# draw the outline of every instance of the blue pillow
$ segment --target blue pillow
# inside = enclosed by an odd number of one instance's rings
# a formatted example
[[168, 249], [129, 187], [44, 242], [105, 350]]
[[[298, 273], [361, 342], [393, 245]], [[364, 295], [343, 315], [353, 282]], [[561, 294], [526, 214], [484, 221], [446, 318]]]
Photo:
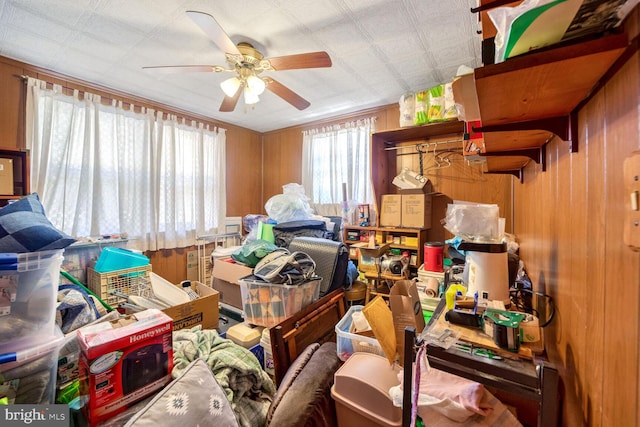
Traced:
[[20, 253], [63, 249], [75, 242], [76, 240], [54, 227], [45, 215], [44, 209], [37, 194], [34, 193], [0, 209], [0, 252], [9, 253]]

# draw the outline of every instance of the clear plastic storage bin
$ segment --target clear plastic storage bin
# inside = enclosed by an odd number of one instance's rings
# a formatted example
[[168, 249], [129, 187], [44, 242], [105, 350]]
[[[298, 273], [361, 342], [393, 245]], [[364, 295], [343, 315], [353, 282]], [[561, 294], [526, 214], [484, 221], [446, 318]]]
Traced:
[[64, 250], [54, 250], [25, 253], [0, 253], [0, 342], [4, 343], [16, 339], [39, 335], [51, 336], [54, 332], [57, 295], [60, 271]]
[[246, 322], [256, 325], [270, 327], [274, 326], [318, 299], [320, 287], [321, 278], [315, 278], [300, 285], [291, 286], [280, 284], [275, 284], [245, 277], [239, 280], [243, 309]]
[[354, 352], [361, 352], [370, 353], [384, 356], [384, 353], [378, 341], [373, 337], [369, 337], [351, 332], [352, 320], [352, 314], [357, 311], [362, 311], [363, 306], [359, 305], [353, 305], [349, 309], [335, 327], [337, 344], [337, 355], [342, 361], [346, 361]]
[[54, 404], [59, 351], [64, 341], [64, 337], [59, 328], [54, 328], [55, 333], [46, 336], [42, 335], [5, 342], [0, 345], [0, 385], [3, 385], [10, 403], [15, 404]]

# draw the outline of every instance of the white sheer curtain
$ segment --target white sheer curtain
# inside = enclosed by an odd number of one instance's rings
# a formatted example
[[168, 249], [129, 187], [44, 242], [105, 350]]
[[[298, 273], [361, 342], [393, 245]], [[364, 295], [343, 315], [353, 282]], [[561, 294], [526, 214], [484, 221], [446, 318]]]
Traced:
[[164, 114], [148, 109], [140, 113], [124, 109], [121, 104], [102, 105], [99, 96], [84, 92], [82, 99], [77, 91], [71, 96], [63, 94], [60, 85], [48, 90], [45, 82], [28, 78], [26, 122], [27, 146], [30, 150], [31, 164], [31, 190], [39, 194], [48, 218], [56, 227], [76, 237], [127, 233], [131, 247], [141, 250], [154, 250], [192, 245], [197, 235], [214, 233], [223, 225], [226, 212], [225, 153], [225, 129], [206, 129], [203, 125], [179, 123], [175, 117], [161, 118]]
[[311, 130], [303, 132], [302, 184], [306, 194], [311, 200], [318, 215], [343, 215], [343, 183], [347, 184], [347, 200], [359, 203], [373, 203], [374, 196], [370, 179], [371, 174], [370, 137], [371, 133], [375, 131], [375, 117], [374, 117], [325, 128]]

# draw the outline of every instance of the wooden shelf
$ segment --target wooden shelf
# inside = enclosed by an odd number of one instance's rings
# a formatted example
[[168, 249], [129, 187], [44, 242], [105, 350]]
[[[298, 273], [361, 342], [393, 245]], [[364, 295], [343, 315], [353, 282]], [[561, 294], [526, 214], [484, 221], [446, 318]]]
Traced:
[[618, 34], [582, 43], [515, 57], [504, 62], [479, 68], [474, 71], [478, 99], [483, 126], [520, 122], [543, 118], [566, 116], [589, 94], [597, 82], [623, 52], [628, 43], [627, 34]]
[[[365, 244], [368, 242], [357, 239], [348, 239], [350, 232], [357, 232], [358, 236], [372, 232], [374, 232], [381, 237], [381, 244], [388, 244], [390, 249], [407, 250], [411, 252], [412, 258], [415, 254], [415, 259], [409, 266], [415, 269], [419, 267], [423, 259], [424, 247], [427, 237], [427, 229], [421, 228], [397, 227], [379, 227], [357, 226], [344, 226], [343, 242], [349, 247]], [[388, 242], [387, 237], [399, 237], [412, 238], [416, 239], [416, 245], [411, 245], [399, 243]], [[350, 249], [350, 259], [357, 260], [358, 256], [353, 256]]]
[[[483, 132], [487, 160], [486, 171], [490, 173], [511, 173], [522, 180], [522, 169], [532, 160], [546, 170], [544, 146], [555, 136], [569, 142], [571, 151], [577, 151], [577, 112], [608, 78], [608, 72], [628, 55], [623, 55], [630, 44], [626, 34], [615, 34], [608, 36], [554, 48], [548, 48], [512, 58], [504, 62], [475, 69], [472, 78], [475, 92], [471, 98], [462, 100], [465, 111], [477, 111], [482, 124], [477, 130]], [[371, 141], [372, 182], [376, 198], [376, 210], [381, 206], [381, 195], [396, 193], [392, 182], [397, 170], [395, 156], [389, 156], [386, 149], [400, 143], [463, 136], [464, 122], [451, 121], [372, 133]]]
[[376, 132], [372, 134], [372, 141], [376, 144], [380, 144], [388, 146], [392, 146], [400, 142], [427, 140], [428, 138], [437, 137], [448, 134], [462, 133], [464, 127], [463, 123], [456, 120], [451, 121], [432, 123], [420, 126], [394, 129], [380, 132]]
[[455, 120], [428, 124], [414, 127], [403, 128], [371, 133], [371, 163], [372, 167], [371, 178], [376, 200], [375, 210], [380, 213], [381, 196], [385, 194], [393, 194], [397, 192], [392, 182], [397, 173], [396, 155], [390, 156], [385, 149], [392, 147], [399, 143], [429, 141], [433, 139], [443, 139], [449, 137], [462, 139], [464, 123], [460, 121]]
[[627, 34], [615, 34], [609, 36], [569, 45], [537, 51], [512, 58], [504, 62], [475, 69], [473, 74], [478, 105], [465, 105], [465, 110], [478, 109], [482, 127], [475, 129], [484, 133], [488, 172], [520, 170], [532, 159], [544, 165], [544, 153], [540, 150], [555, 135], [569, 142], [571, 151], [577, 151], [577, 111], [603, 83], [607, 74], [629, 45]]

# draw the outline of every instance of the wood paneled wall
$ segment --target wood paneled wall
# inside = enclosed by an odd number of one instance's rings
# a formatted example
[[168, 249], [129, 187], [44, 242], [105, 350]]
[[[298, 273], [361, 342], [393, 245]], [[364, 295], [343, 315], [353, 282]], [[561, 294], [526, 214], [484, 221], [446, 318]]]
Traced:
[[[624, 191], [623, 164], [626, 157], [640, 148], [638, 133], [640, 128], [640, 58], [637, 52], [616, 75], [591, 100], [579, 113], [578, 153], [570, 153], [568, 143], [557, 139], [549, 143], [547, 151], [547, 170], [543, 173], [535, 163], [526, 167], [522, 184], [515, 183], [514, 193], [515, 231], [520, 241], [521, 256], [537, 290], [548, 293], [554, 298], [558, 312], [552, 324], [545, 329], [545, 340], [548, 353], [561, 372], [565, 390], [562, 424], [568, 426], [640, 426], [640, 360], [639, 356], [640, 288], [640, 260], [638, 254], [626, 247], [623, 241], [623, 227], [627, 195]], [[638, 10], [630, 18], [628, 27], [630, 35], [637, 34]]]

